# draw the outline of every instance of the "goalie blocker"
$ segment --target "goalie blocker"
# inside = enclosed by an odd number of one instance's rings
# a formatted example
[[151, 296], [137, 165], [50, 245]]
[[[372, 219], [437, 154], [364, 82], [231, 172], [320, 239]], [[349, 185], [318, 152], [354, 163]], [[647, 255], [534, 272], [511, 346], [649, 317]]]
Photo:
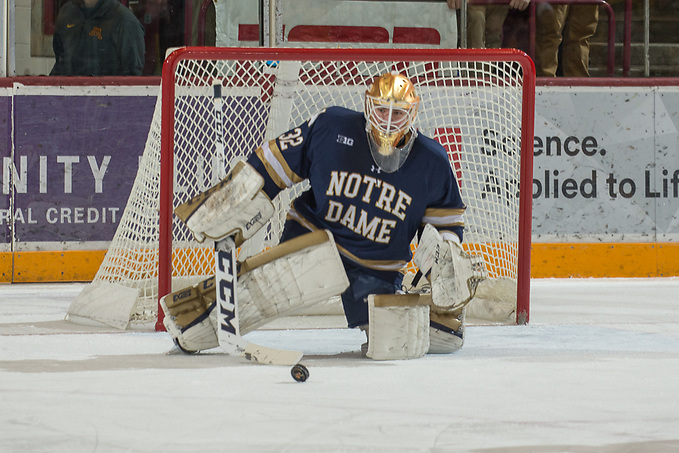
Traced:
[[250, 238], [265, 225], [273, 215], [274, 209], [270, 199], [263, 191], [264, 180], [261, 175], [245, 162], [240, 161], [220, 183], [177, 207], [174, 212], [187, 226], [198, 242], [203, 242], [207, 238], [219, 240], [234, 233], [236, 246], [240, 246], [244, 241]]

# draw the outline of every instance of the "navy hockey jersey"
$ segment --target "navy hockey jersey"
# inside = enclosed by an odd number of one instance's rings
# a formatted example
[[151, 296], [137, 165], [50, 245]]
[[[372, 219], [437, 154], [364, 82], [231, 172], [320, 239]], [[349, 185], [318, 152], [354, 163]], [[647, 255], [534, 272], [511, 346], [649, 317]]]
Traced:
[[364, 114], [339, 107], [330, 107], [305, 123], [262, 145], [247, 160], [265, 179], [264, 191], [272, 198], [282, 190], [308, 178], [311, 187], [294, 201], [288, 216], [311, 230], [326, 229], [331, 231], [342, 255], [356, 264], [388, 276], [402, 269], [412, 259], [410, 244], [422, 224], [429, 223], [436, 227], [446, 239], [462, 240], [464, 204], [444, 148], [434, 140], [419, 133], [408, 157], [400, 169], [392, 173], [383, 172], [373, 161], [366, 136]]

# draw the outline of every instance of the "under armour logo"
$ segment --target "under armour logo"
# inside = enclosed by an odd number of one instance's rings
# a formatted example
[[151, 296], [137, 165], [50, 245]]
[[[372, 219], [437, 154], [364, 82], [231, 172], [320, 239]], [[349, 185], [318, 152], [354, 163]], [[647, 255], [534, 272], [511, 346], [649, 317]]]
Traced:
[[372, 165], [371, 168], [371, 172], [375, 173], [380, 174], [382, 170], [381, 169], [379, 166]]

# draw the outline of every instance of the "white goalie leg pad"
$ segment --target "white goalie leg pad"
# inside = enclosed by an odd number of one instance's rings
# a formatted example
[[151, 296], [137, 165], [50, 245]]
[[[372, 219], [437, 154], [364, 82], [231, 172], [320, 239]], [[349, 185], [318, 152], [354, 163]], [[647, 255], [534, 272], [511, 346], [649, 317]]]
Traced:
[[438, 313], [432, 310], [430, 313], [430, 326], [429, 330], [430, 344], [428, 353], [433, 354], [441, 354], [454, 352], [460, 349], [464, 343], [465, 327], [464, 323], [465, 319], [465, 307], [460, 310], [446, 313]]
[[480, 255], [472, 255], [465, 252], [457, 242], [444, 240], [439, 232], [431, 225], [427, 224], [423, 231], [413, 258], [415, 263], [423, 274], [428, 276], [430, 282], [433, 306], [441, 310], [453, 311], [463, 307], [471, 301], [475, 294], [478, 284], [486, 278], [486, 272], [483, 259]]
[[216, 330], [217, 322], [214, 309], [216, 297], [215, 288], [215, 278], [211, 277], [195, 285], [167, 295], [161, 298], [160, 303], [164, 313], [163, 324], [177, 346], [186, 352], [195, 352], [210, 349], [219, 346]]
[[235, 233], [235, 240], [237, 247], [251, 237], [269, 221], [275, 210], [268, 196], [262, 190], [264, 179], [247, 163], [240, 161], [234, 167], [224, 180], [215, 186], [177, 207], [174, 212], [187, 226], [199, 242], [203, 242], [206, 237], [218, 240]]
[[252, 257], [242, 263], [238, 283], [240, 331], [243, 335], [277, 318], [292, 315], [301, 310], [340, 294], [350, 285], [331, 233], [322, 229], [285, 242], [267, 251]]
[[367, 356], [375, 360], [393, 360], [412, 359], [422, 357], [429, 349], [430, 344], [429, 329], [429, 297], [422, 297], [418, 294], [398, 294], [394, 295], [369, 295], [368, 300], [368, 307], [369, 319]]
[[[340, 294], [350, 285], [331, 233], [324, 230], [301, 236], [248, 259], [242, 263], [238, 280], [239, 328], [241, 336], [277, 318], [289, 315]], [[209, 349], [219, 346], [217, 331], [217, 310], [214, 310], [216, 297], [215, 278], [211, 277], [191, 287], [164, 296], [160, 302], [165, 314], [164, 325], [178, 346], [186, 352], [192, 352]]]

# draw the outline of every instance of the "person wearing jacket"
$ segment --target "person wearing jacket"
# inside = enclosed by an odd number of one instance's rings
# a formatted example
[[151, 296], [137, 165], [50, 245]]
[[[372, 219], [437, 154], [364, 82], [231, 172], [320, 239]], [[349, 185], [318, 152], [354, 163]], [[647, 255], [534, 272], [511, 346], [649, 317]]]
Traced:
[[56, 61], [49, 75], [56, 76], [109, 76], [142, 75], [145, 51], [144, 30], [141, 24], [131, 11], [116, 0], [71, 0], [60, 8], [57, 18], [53, 44]]

